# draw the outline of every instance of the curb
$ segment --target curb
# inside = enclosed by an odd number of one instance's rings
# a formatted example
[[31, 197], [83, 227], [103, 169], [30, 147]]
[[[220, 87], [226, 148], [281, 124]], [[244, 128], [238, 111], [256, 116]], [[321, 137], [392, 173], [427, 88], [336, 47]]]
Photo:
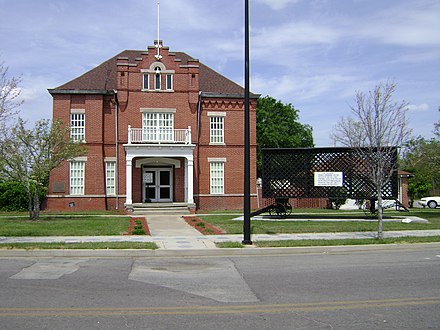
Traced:
[[257, 256], [264, 256], [302, 254], [328, 254], [351, 253], [377, 252], [384, 251], [394, 251], [399, 252], [409, 250], [425, 250], [428, 248], [435, 250], [440, 250], [440, 242], [432, 243], [394, 244], [362, 245], [328, 246], [314, 247], [265, 248], [248, 247], [242, 248], [195, 249], [161, 250], [143, 250], [139, 249], [133, 250], [88, 250], [84, 249], [74, 250], [0, 250], [0, 258], [23, 258], [36, 257], [41, 258], [64, 257], [109, 258], [119, 258], [123, 257], [136, 258], [153, 258], [158, 257], [162, 258], [183, 257], [224, 257]]

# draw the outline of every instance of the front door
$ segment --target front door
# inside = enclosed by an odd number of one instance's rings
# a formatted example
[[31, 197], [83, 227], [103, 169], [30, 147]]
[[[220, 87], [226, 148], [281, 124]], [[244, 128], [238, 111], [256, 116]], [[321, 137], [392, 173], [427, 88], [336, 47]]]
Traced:
[[143, 188], [143, 202], [172, 202], [173, 196], [173, 179], [173, 172], [172, 168], [157, 168], [143, 167]]

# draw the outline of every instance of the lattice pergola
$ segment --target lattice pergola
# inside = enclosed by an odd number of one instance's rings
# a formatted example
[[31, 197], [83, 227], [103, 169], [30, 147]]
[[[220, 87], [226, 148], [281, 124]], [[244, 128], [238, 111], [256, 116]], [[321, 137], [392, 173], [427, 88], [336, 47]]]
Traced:
[[[367, 156], [368, 153], [352, 148], [336, 147], [334, 148], [305, 148], [283, 149], [263, 149], [262, 168], [263, 198], [332, 198], [377, 199], [376, 189], [371, 179], [370, 170], [370, 156], [377, 161], [380, 157], [386, 164], [385, 172], [392, 173], [391, 178], [382, 188], [382, 198], [387, 199], [398, 199], [397, 169], [397, 148], [387, 148], [381, 152], [374, 151]], [[327, 177], [332, 179], [327, 183], [321, 179]]]

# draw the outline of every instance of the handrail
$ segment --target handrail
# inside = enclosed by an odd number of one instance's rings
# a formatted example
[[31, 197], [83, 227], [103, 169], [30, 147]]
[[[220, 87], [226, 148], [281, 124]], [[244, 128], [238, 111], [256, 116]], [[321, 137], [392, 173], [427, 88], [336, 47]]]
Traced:
[[191, 144], [191, 125], [186, 129], [159, 128], [158, 129], [144, 128], [132, 128], [129, 124], [128, 129], [128, 144], [160, 144], [164, 143], [183, 144]]

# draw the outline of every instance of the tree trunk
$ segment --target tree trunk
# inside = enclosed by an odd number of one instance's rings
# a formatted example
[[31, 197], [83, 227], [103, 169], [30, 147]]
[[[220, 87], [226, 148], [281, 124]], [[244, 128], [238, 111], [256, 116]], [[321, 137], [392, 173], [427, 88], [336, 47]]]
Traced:
[[383, 237], [383, 202], [380, 189], [379, 188], [378, 201], [378, 228], [377, 237], [378, 239], [382, 239]]
[[28, 198], [28, 203], [29, 219], [32, 220], [33, 218], [33, 202], [32, 204], [33, 197], [31, 191], [30, 183], [28, 181], [26, 187]]
[[40, 211], [39, 191], [39, 188], [40, 186], [38, 182], [35, 183], [34, 197], [34, 201], [33, 205], [34, 215], [33, 213], [34, 219], [38, 220], [39, 219]]

